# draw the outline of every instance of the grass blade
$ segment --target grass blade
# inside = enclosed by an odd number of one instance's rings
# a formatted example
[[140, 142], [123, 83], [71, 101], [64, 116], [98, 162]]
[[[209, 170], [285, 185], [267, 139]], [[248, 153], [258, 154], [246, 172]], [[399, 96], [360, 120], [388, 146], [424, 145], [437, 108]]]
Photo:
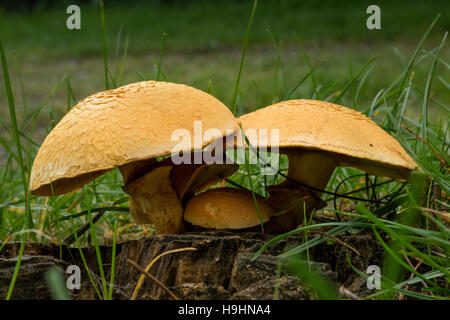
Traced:
[[445, 43], [448, 33], [449, 32], [446, 32], [439, 47], [432, 65], [427, 81], [424, 94], [422, 108], [422, 123], [423, 139], [427, 141], [427, 135], [428, 111], [428, 107], [427, 109], [428, 102], [430, 98], [430, 91], [433, 79], [435, 74], [436, 66], [438, 61], [439, 55]]
[[16, 114], [13, 94], [9, 75], [7, 62], [5, 53], [1, 41], [0, 42], [0, 51], [2, 63], [4, 79], [5, 87], [7, 94], [12, 128], [14, 140], [16, 147], [17, 157], [19, 161], [18, 166], [19, 164], [24, 192], [24, 194], [26, 199], [25, 204], [25, 209], [26, 225], [27, 229], [33, 229], [34, 227], [33, 221], [31, 213], [29, 206], [29, 199], [28, 186], [27, 175], [22, 153], [22, 146], [20, 140], [20, 136]]
[[237, 102], [238, 98], [240, 84], [242, 73], [245, 57], [248, 45], [248, 42], [253, 21], [257, 6], [257, 4], [258, 0], [255, 0], [253, 6], [247, 28], [244, 38], [239, 70], [236, 82], [234, 95], [232, 109], [233, 115], [236, 115]]
[[[162, 38], [161, 49], [159, 59], [157, 65], [157, 71], [156, 80], [158, 81], [160, 80], [160, 76], [163, 75], [162, 72], [161, 70], [162, 62], [164, 54], [166, 43], [167, 34], [165, 33], [166, 32], [162, 33]], [[163, 76], [164, 78], [165, 80], [165, 77]]]
[[116, 258], [116, 252], [117, 232], [117, 225], [118, 221], [116, 220], [114, 223], [113, 241], [112, 250], [111, 264], [110, 279], [110, 283], [108, 295], [108, 300], [112, 300], [112, 298], [114, 286]]
[[103, 52], [104, 69], [105, 79], [105, 87], [107, 91], [109, 88], [109, 78], [108, 61], [107, 52], [106, 31], [105, 19], [104, 10], [104, 2], [101, 0], [99, 2], [100, 19], [102, 32]]
[[25, 242], [25, 233], [24, 235], [20, 245], [19, 252], [16, 265], [15, 268], [10, 284], [6, 298], [6, 300], [10, 300], [15, 284], [19, 271], [22, 257], [24, 252]]
[[[408, 78], [412, 68], [420, 51], [423, 46], [425, 40], [428, 36], [430, 32], [439, 18], [440, 18], [440, 14], [438, 14], [426, 31], [410, 59], [407, 67], [403, 74], [399, 87], [400, 89], [397, 94], [394, 100], [394, 104], [392, 108], [392, 115], [396, 118], [397, 113], [398, 105], [400, 101], [400, 96], [403, 90], [403, 88]], [[392, 127], [392, 124], [388, 117], [387, 129], [389, 132]]]

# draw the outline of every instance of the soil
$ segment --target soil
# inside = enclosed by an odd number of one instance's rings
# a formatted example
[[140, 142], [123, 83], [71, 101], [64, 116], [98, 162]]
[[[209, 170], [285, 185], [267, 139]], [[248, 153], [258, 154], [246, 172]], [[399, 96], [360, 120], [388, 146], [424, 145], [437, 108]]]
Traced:
[[[128, 263], [127, 258], [135, 261], [143, 268], [158, 255], [169, 250], [188, 247], [195, 247], [197, 251], [185, 251], [165, 255], [154, 264], [149, 272], [162, 282], [173, 293], [181, 299], [274, 299], [274, 287], [278, 284], [278, 299], [312, 299], [316, 298], [312, 290], [301, 282], [298, 277], [283, 267], [277, 276], [277, 255], [302, 243], [302, 236], [292, 236], [271, 246], [253, 262], [251, 260], [255, 253], [271, 238], [266, 236], [263, 241], [261, 234], [252, 232], [238, 233], [205, 231], [188, 233], [181, 235], [156, 235], [149, 238], [125, 242], [117, 245], [115, 281], [113, 299], [130, 299], [141, 274]], [[365, 279], [358, 275], [347, 263], [347, 254], [355, 268], [365, 271], [370, 264], [382, 265], [383, 251], [377, 242], [367, 235], [344, 235], [339, 238], [342, 242], [335, 241], [314, 247], [310, 252], [311, 266], [318, 272], [336, 284], [336, 293], [342, 284], [359, 298], [374, 293], [367, 289]], [[64, 274], [69, 265], [76, 264], [81, 268], [81, 290], [73, 289], [70, 293], [72, 298], [78, 300], [98, 298], [89, 279], [78, 249], [49, 244], [27, 243], [22, 260], [12, 299], [52, 299], [45, 274], [52, 267], [59, 268]], [[20, 243], [8, 243], [0, 252], [0, 297], [6, 296], [15, 267], [19, 251]], [[136, 299], [170, 299], [167, 293], [146, 277]], [[102, 287], [94, 248], [82, 248], [83, 254], [98, 288]], [[112, 247], [100, 247], [105, 273], [109, 283]], [[359, 252], [357, 253], [341, 243], [343, 242]]]

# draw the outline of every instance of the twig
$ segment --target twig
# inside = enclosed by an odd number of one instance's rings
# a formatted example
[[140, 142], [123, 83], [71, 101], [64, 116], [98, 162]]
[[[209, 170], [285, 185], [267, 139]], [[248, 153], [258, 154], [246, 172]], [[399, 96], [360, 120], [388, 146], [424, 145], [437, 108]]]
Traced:
[[[91, 228], [90, 222], [87, 222], [87, 223], [81, 226], [76, 230], [77, 236], [78, 237], [79, 237], [85, 233], [85, 232]], [[92, 218], [92, 224], [94, 224], [109, 210], [105, 209], [100, 211]], [[65, 244], [67, 245], [71, 245], [75, 240], [75, 236], [72, 234], [71, 235], [67, 237], [64, 241]]]
[[147, 272], [135, 262], [128, 258], [126, 261], [136, 269], [147, 277], [152, 280], [169, 295], [172, 299], [176, 300], [180, 300], [177, 296], [172, 293], [165, 285], [152, 275], [151, 274]]
[[359, 251], [353, 247], [336, 237], [332, 235], [326, 233], [322, 231], [318, 231], [318, 233], [322, 235], [330, 238], [336, 241], [344, 246], [348, 248], [354, 252], [359, 256], [361, 255]]
[[342, 285], [341, 286], [339, 289], [339, 293], [343, 296], [349, 298], [353, 300], [360, 300], [360, 297], [353, 293]]
[[[410, 260], [406, 254], [404, 254], [404, 257], [407, 262], [413, 269], [417, 271], [418, 267], [422, 264], [422, 261], [419, 261], [415, 267], [412, 264]], [[402, 293], [400, 293], [399, 298], [399, 300], [403, 300], [403, 299], [405, 295]], [[414, 277], [414, 273], [411, 273], [409, 279], [411, 279]], [[407, 290], [409, 288], [409, 284], [406, 284], [405, 286], [405, 290]], [[427, 287], [428, 287], [425, 282], [421, 281], [424, 286]]]
[[[193, 247], [185, 247], [187, 248], [183, 248], [171, 250], [164, 252], [159, 255], [150, 262], [144, 270], [148, 272], [154, 263], [162, 257], [168, 254], [180, 252], [189, 251], [196, 251], [197, 249]], [[138, 294], [139, 290], [140, 289], [145, 278], [145, 274], [142, 274], [139, 279], [133, 292], [132, 296], [130, 300], [135, 300]]]
[[419, 140], [427, 146], [428, 146], [435, 156], [442, 164], [445, 168], [449, 169], [450, 168], [448, 163], [428, 142], [421, 137], [415, 132], [411, 129], [407, 127], [404, 125], [401, 126], [410, 133], [412, 134]]
[[443, 212], [429, 208], [421, 207], [422, 210], [429, 212], [435, 215], [435, 216], [438, 215], [447, 222], [450, 222], [450, 213], [444, 212]]

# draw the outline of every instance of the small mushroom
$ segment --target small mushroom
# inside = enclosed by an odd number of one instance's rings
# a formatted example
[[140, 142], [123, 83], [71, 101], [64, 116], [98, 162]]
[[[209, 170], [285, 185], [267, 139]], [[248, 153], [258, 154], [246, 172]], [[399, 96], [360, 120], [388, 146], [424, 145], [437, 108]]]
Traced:
[[407, 179], [410, 173], [417, 165], [404, 150], [398, 141], [387, 133], [369, 118], [354, 110], [338, 105], [321, 101], [300, 99], [281, 102], [242, 116], [239, 119], [245, 132], [251, 129], [279, 129], [279, 141], [272, 141], [265, 139], [259, 139], [257, 135], [247, 135], [252, 146], [260, 148], [278, 147], [280, 153], [287, 154], [289, 162], [288, 177], [300, 182], [303, 186], [287, 180], [278, 185], [266, 188], [269, 194], [268, 203], [273, 209], [275, 213], [281, 211], [291, 204], [291, 208], [283, 214], [273, 217], [266, 227], [267, 232], [285, 232], [293, 229], [303, 221], [305, 214], [309, 214], [314, 209], [323, 208], [326, 204], [320, 198], [321, 192], [326, 186], [336, 166], [349, 166], [361, 169], [368, 173], [400, 179]]
[[[203, 148], [237, 130], [238, 126], [235, 118], [226, 106], [209, 94], [186, 85], [153, 81], [145, 81], [127, 85], [119, 88], [93, 94], [80, 102], [68, 112], [48, 135], [38, 151], [31, 171], [30, 182], [31, 192], [36, 195], [58, 195], [72, 192], [114, 168], [119, 167], [125, 182], [124, 190], [130, 194], [130, 209], [133, 220], [139, 223], [154, 223], [160, 233], [180, 233], [183, 229], [181, 204], [169, 178], [173, 169], [169, 159], [158, 162], [157, 157], [166, 157], [174, 153], [189, 153], [199, 147]], [[203, 131], [214, 128], [213, 133], [202, 139], [200, 147], [195, 142], [194, 121], [201, 121]], [[190, 144], [182, 144], [172, 139], [173, 132], [180, 129], [187, 130], [192, 139]]]
[[264, 223], [268, 221], [272, 213], [272, 209], [266, 204], [264, 198], [255, 194], [258, 203], [259, 213], [256, 207], [252, 194], [246, 191], [232, 188], [217, 188], [207, 190], [191, 198], [187, 203], [184, 214], [184, 219], [194, 226], [210, 229], [245, 229], [257, 226], [262, 222]]

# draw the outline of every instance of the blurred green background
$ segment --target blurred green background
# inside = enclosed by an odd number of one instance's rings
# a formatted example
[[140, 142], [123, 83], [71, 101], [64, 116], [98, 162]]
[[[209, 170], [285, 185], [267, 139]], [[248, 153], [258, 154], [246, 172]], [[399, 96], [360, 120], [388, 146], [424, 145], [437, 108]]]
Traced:
[[[450, 1], [433, 0], [423, 1], [294, 1], [259, 0], [244, 67], [237, 111], [241, 114], [282, 99], [309, 70], [302, 46], [314, 69], [315, 90], [313, 81], [306, 80], [292, 97], [322, 99], [342, 89], [355, 74], [373, 57], [378, 58], [367, 68], [370, 72], [358, 92], [358, 100], [354, 100], [357, 83], [341, 100], [342, 104], [361, 110], [366, 110], [377, 93], [399, 76], [429, 25], [437, 15], [442, 14], [426, 41], [423, 50], [429, 50], [439, 45], [450, 24]], [[253, 1], [207, 0], [185, 1], [104, 1], [109, 70], [121, 79], [116, 85], [147, 79], [155, 79], [162, 43], [162, 33], [167, 34], [161, 70], [168, 81], [185, 83], [210, 92], [231, 107], [241, 54], [242, 43]], [[3, 1], [0, 5], [0, 38], [7, 53], [19, 117], [20, 120], [28, 110], [34, 110], [46, 102], [38, 117], [37, 130], [30, 134], [39, 142], [67, 110], [68, 100], [67, 81], [63, 80], [68, 77], [73, 94], [69, 101], [70, 106], [90, 94], [105, 89], [102, 36], [98, 1]], [[432, 97], [445, 102], [450, 100], [448, 69], [441, 72], [438, 66], [438, 81], [433, 82]], [[75, 3], [81, 7], [81, 30], [67, 30], [66, 25], [66, 7]], [[367, 8], [372, 3], [381, 7], [381, 30], [366, 29]], [[418, 65], [414, 76], [418, 88], [424, 88], [432, 60], [431, 56]], [[0, 118], [7, 116], [7, 101], [4, 87], [0, 86]], [[448, 61], [450, 53], [446, 45], [441, 52], [442, 61]], [[435, 106], [430, 103], [431, 120], [436, 120]], [[414, 118], [414, 107], [406, 112]], [[0, 134], [5, 134], [4, 128], [0, 128]]]

